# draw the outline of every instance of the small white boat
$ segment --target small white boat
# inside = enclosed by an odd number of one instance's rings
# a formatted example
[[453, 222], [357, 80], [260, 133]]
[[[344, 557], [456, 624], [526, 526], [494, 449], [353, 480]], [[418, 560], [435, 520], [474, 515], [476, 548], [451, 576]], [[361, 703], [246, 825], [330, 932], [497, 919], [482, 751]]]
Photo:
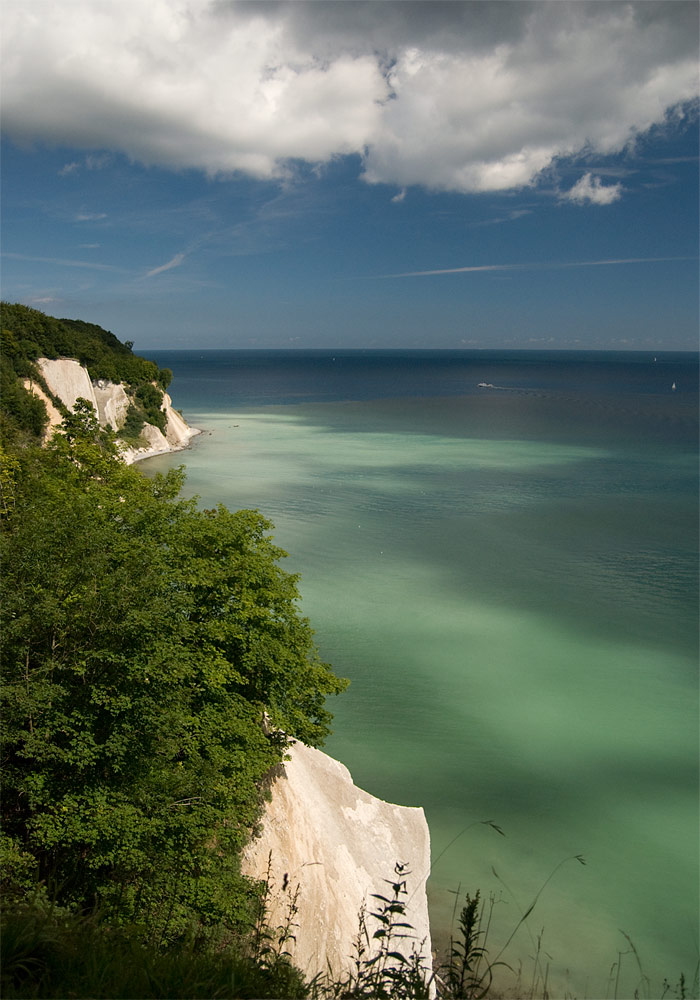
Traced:
[[480, 382], [477, 387], [490, 388], [494, 388], [494, 385], [490, 383]]
[[676, 384], [677, 383], [673, 382], [671, 387], [672, 391], [676, 391]]

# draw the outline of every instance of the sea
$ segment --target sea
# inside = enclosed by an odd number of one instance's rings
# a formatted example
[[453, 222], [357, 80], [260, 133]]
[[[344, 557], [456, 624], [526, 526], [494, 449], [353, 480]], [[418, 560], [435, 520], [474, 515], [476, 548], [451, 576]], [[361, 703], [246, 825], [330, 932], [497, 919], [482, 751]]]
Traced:
[[[447, 949], [467, 894], [481, 893], [483, 938], [502, 995], [605, 998], [697, 996], [698, 953], [698, 355], [686, 353], [402, 350], [146, 351], [174, 374], [170, 394], [189, 422], [203, 431], [188, 450], [142, 463], [148, 476], [184, 464], [187, 495], [197, 495], [205, 507], [257, 508], [272, 522], [274, 539], [288, 554], [284, 567], [300, 575], [301, 611], [312, 622], [321, 656], [352, 684], [333, 704], [333, 733], [323, 749], [347, 765], [357, 785], [385, 800], [424, 808], [431, 834], [432, 868], [427, 885], [434, 947]], [[412, 864], [412, 858], [386, 858], [389, 879], [395, 862]]]

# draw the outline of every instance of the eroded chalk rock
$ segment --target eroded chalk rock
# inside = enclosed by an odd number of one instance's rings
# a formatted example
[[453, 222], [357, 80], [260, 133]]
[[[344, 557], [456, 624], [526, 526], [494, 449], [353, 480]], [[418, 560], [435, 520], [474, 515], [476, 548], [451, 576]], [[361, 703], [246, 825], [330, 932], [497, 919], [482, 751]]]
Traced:
[[164, 393], [163, 409], [166, 411], [167, 416], [166, 437], [168, 444], [175, 448], [181, 448], [186, 446], [192, 437], [199, 432], [188, 425], [180, 413], [173, 408], [171, 398], [168, 393]]
[[[123, 427], [130, 404], [129, 397], [123, 384], [117, 384], [101, 379], [93, 383], [86, 368], [76, 360], [64, 358], [58, 359], [41, 358], [36, 362], [49, 389], [69, 410], [73, 410], [78, 398], [84, 398], [94, 406], [100, 423], [103, 427], [109, 426], [117, 432]], [[126, 464], [184, 448], [199, 431], [189, 426], [179, 412], [173, 409], [170, 396], [164, 392], [162, 408], [167, 418], [165, 434], [153, 425], [146, 423], [141, 434], [144, 444], [139, 448], [122, 447], [121, 454]], [[25, 380], [23, 385], [45, 402], [49, 418], [49, 425], [45, 436], [47, 440], [62, 420], [62, 416], [42, 389], [33, 381]]]
[[40, 358], [37, 362], [38, 367], [52, 393], [60, 399], [69, 410], [73, 410], [77, 399], [82, 397], [88, 401], [98, 410], [98, 406], [92, 382], [87, 371], [78, 361], [69, 359], [53, 359]]
[[378, 904], [371, 894], [393, 895], [385, 880], [395, 881], [394, 864], [408, 864], [406, 915], [400, 918], [413, 925], [412, 939], [396, 942], [407, 958], [414, 948], [424, 956], [425, 966], [430, 969], [431, 945], [425, 884], [430, 870], [430, 847], [428, 826], [422, 809], [389, 804], [356, 787], [346, 766], [319, 751], [296, 742], [289, 752], [283, 775], [276, 779], [262, 821], [262, 833], [251, 841], [244, 853], [242, 868], [245, 875], [264, 880], [271, 859], [268, 923], [271, 927], [286, 925], [290, 903], [298, 887], [295, 940], [288, 945], [296, 965], [309, 976], [330, 971], [335, 977], [348, 973], [353, 967], [360, 909], [366, 907], [369, 938], [378, 925], [369, 914]]
[[93, 385], [97, 407], [99, 423], [104, 427], [109, 426], [116, 431], [122, 428], [125, 422], [130, 402], [124, 387], [121, 383], [117, 384], [101, 379]]

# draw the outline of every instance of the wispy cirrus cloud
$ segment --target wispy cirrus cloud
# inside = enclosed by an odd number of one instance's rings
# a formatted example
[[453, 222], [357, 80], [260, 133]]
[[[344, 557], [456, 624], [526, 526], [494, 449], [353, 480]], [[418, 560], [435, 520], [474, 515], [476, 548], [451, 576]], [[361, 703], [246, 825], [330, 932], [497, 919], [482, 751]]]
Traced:
[[470, 228], [475, 228], [502, 224], [512, 222], [532, 214], [533, 209], [529, 208], [513, 209], [506, 214], [497, 216], [490, 218], [481, 220], [477, 220], [469, 223]]
[[67, 163], [58, 171], [58, 175], [62, 177], [77, 173], [83, 168], [91, 171], [103, 169], [112, 163], [114, 158], [112, 154], [108, 153], [102, 153], [100, 154], [87, 154], [84, 158], [83, 162], [73, 161]]
[[23, 261], [28, 262], [55, 265], [63, 267], [78, 268], [110, 272], [128, 273], [126, 268], [115, 265], [86, 261], [77, 260], [70, 258], [47, 257], [8, 252], [2, 252], [1, 256], [9, 260]]
[[186, 258], [186, 253], [182, 252], [177, 254], [170, 260], [164, 264], [152, 269], [145, 274], [143, 278], [150, 278], [180, 266]]
[[497, 272], [562, 269], [585, 267], [590, 267], [684, 261], [696, 260], [698, 257], [684, 256], [675, 256], [671, 257], [627, 258], [604, 259], [585, 261], [560, 261], [476, 265], [453, 268], [424, 270], [381, 275], [385, 278], [398, 278], [488, 272]]

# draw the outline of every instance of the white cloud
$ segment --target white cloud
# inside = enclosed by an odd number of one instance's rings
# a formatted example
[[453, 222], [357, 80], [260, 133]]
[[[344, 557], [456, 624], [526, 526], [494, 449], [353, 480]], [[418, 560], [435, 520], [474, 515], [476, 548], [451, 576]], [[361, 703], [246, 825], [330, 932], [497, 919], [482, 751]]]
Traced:
[[586, 267], [597, 267], [602, 266], [644, 264], [664, 262], [686, 261], [697, 259], [684, 256], [677, 257], [625, 258], [565, 262], [561, 261], [500, 264], [472, 265], [445, 269], [434, 269], [383, 275], [386, 278], [397, 278], [430, 276], [486, 272], [500, 272], [534, 270], [553, 270]]
[[103, 169], [111, 163], [114, 155], [102, 153], [103, 154], [89, 154], [85, 156], [83, 164], [79, 162], [75, 161], [65, 164], [59, 171], [59, 176], [66, 176], [80, 171], [83, 165], [89, 171]]
[[104, 154], [90, 154], [85, 157], [85, 165], [88, 170], [99, 170], [104, 168], [110, 164], [113, 158], [111, 154]]
[[147, 278], [152, 277], [177, 267], [181, 265], [186, 257], [185, 253], [177, 253], [170, 261], [147, 272], [145, 276]]
[[118, 266], [66, 258], [55, 258], [23, 254], [3, 251], [1, 256], [7, 259], [37, 263], [43, 263], [47, 264], [73, 268], [79, 268], [111, 272], [122, 272], [126, 269]]
[[[19, 142], [43, 141], [101, 152], [85, 160], [88, 167], [104, 166], [104, 150], [120, 152], [144, 164], [199, 169], [214, 175], [239, 171], [263, 179], [282, 178], [296, 158], [316, 165], [346, 154], [360, 154], [367, 182], [468, 192], [507, 190], [530, 184], [559, 157], [620, 151], [639, 133], [664, 120], [668, 109], [697, 97], [697, 8], [694, 2], [558, 3], [366, 3], [361, 0], [307, 3], [239, 3], [222, 0], [61, 0], [50, 5], [7, 0], [3, 4], [4, 129]], [[607, 195], [593, 183], [595, 201]]]
[[604, 186], [599, 177], [594, 176], [589, 172], [582, 176], [579, 181], [563, 196], [568, 200], [581, 204], [587, 202], [600, 205], [607, 205], [619, 200], [623, 188], [620, 183]]

